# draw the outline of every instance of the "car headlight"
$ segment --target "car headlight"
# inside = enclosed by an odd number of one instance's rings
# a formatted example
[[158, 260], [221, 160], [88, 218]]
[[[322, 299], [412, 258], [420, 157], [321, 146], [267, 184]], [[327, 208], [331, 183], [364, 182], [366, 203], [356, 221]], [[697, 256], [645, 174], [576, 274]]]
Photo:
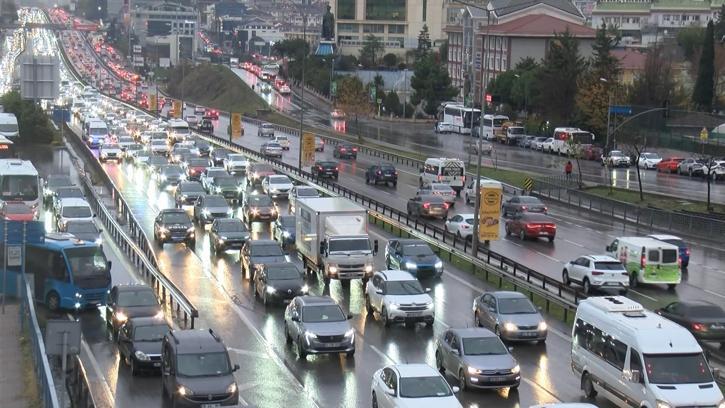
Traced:
[[167, 176], [163, 174], [161, 174], [159, 178], [161, 179], [159, 180], [165, 181], [167, 180]]
[[441, 261], [439, 261], [435, 263], [435, 267], [438, 271], [439, 270], [443, 268], [443, 262]]
[[388, 304], [389, 309], [392, 310], [396, 310], [398, 309], [398, 305], [394, 303], [389, 303], [391, 304]]
[[304, 293], [308, 293], [309, 291], [309, 286], [305, 284], [301, 288], [301, 292]]
[[538, 328], [539, 331], [543, 331], [547, 330], [548, 326], [546, 322], [544, 321], [543, 321], [539, 323]]
[[481, 373], [481, 370], [469, 366], [467, 369], [468, 373], [472, 375], [476, 375]]
[[408, 269], [415, 269], [417, 268], [417, 264], [414, 262], [405, 262], [405, 268]]
[[150, 359], [144, 352], [140, 351], [136, 351], [134, 354], [136, 358], [140, 361], [149, 361]]
[[346, 338], [350, 338], [354, 336], [354, 328], [353, 330], [352, 328], [347, 331], [346, 331], [344, 335]]
[[182, 385], [179, 385], [177, 389], [178, 394], [182, 396], [193, 395], [193, 392], [188, 388]]
[[98, 237], [100, 238], [95, 239], [95, 244], [100, 246], [102, 243], [102, 238]]
[[217, 186], [216, 188], [215, 186], [215, 190], [217, 193], [221, 193], [222, 191], [221, 187]]
[[230, 209], [227, 210], [227, 214], [231, 216], [232, 215], [234, 214], [234, 210], [230, 208]]
[[230, 394], [236, 393], [237, 389], [237, 387], [236, 383], [232, 383], [227, 387], [226, 392], [228, 393], [232, 393]]
[[433, 310], [434, 308], [434, 303], [431, 302], [431, 303], [426, 304], [426, 310]]
[[256, 172], [252, 174], [252, 178], [257, 179], [259, 178], [259, 174]]
[[373, 265], [366, 265], [364, 271], [365, 269], [365, 272], [369, 273], [373, 271]]
[[236, 191], [240, 193], [243, 192], [243, 188], [242, 186], [238, 186], [236, 190]]
[[517, 331], [518, 329], [517, 325], [513, 324], [515, 323], [508, 322], [504, 324], [504, 330], [510, 332]]
[[288, 238], [292, 235], [287, 231], [283, 231], [282, 234], [282, 235], [284, 238]]
[[203, 209], [202, 211], [202, 215], [207, 216], [211, 215], [210, 214], [210, 211], [207, 209]]
[[305, 331], [304, 336], [305, 334], [305, 337], [308, 341], [308, 343], [310, 339], [317, 339], [318, 336], [314, 333], [309, 331]]
[[328, 266], [329, 270], [329, 272], [333, 274], [337, 273], [338, 269], [337, 266], [333, 265], [329, 265], [331, 266]]
[[512, 368], [511, 372], [514, 374], [516, 374], [520, 373], [520, 366], [517, 364], [516, 366]]
[[259, 212], [260, 211], [256, 208], [252, 208], [251, 211], [252, 214], [257, 215]]
[[194, 232], [194, 227], [192, 226], [193, 227], [188, 227], [187, 229], [187, 233], [188, 233]]
[[267, 286], [266, 289], [267, 294], [274, 294], [276, 291], [276, 289], [272, 286]]
[[128, 316], [125, 313], [121, 312], [117, 312], [115, 316], [116, 320], [120, 323], [126, 322], [128, 320]]
[[669, 402], [657, 399], [656, 402], [656, 408], [672, 408], [672, 406]]

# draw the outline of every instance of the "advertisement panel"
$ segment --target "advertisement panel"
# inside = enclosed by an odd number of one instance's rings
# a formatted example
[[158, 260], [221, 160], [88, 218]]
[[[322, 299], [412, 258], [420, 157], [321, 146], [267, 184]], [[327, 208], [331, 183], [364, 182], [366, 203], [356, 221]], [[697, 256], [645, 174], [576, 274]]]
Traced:
[[155, 93], [149, 93], [148, 96], [149, 106], [149, 110], [152, 112], [157, 112], [158, 110], [158, 104], [157, 97]]
[[302, 139], [302, 160], [301, 167], [308, 167], [313, 165], [315, 161], [315, 137], [312, 133], [304, 132]]
[[182, 101], [178, 100], [173, 100], [172, 110], [171, 115], [174, 118], [181, 118], [182, 114]]
[[498, 240], [500, 236], [499, 232], [500, 230], [501, 206], [503, 194], [502, 186], [500, 182], [493, 180], [481, 180], [480, 187], [479, 225], [478, 232], [479, 242]]
[[242, 114], [240, 113], [232, 113], [231, 116], [231, 126], [232, 138], [237, 138], [242, 136]]

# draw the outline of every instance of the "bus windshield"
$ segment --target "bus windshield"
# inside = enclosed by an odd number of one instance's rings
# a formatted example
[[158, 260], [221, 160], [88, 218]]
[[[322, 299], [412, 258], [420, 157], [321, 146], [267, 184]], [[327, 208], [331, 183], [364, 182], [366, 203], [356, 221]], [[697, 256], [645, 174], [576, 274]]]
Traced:
[[2, 175], [0, 178], [0, 200], [19, 200], [28, 201], [38, 199], [38, 177], [33, 175]]
[[102, 250], [98, 247], [82, 247], [78, 248], [70, 248], [65, 250], [66, 257], [74, 283], [83, 288], [90, 288], [107, 286], [110, 282], [110, 272], [108, 269], [107, 260]]
[[93, 136], [98, 136], [107, 135], [108, 133], [108, 129], [104, 127], [97, 127], [95, 128], [90, 128], [89, 133]]
[[575, 144], [585, 144], [592, 143], [593, 138], [591, 133], [587, 132], [575, 132], [570, 134]]

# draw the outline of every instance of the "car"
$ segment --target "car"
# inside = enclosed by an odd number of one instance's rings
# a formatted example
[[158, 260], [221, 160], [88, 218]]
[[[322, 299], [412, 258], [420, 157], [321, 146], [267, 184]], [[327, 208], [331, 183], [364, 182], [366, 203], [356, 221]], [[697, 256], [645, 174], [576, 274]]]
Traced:
[[212, 145], [211, 147], [210, 143], [205, 140], [199, 139], [194, 139], [194, 144], [196, 151], [197, 156], [208, 158], [208, 157], [212, 150]]
[[254, 279], [256, 273], [260, 266], [266, 263], [271, 263], [286, 262], [287, 260], [279, 245], [275, 241], [266, 239], [257, 239], [255, 240], [247, 240], [243, 245], [240, 256], [242, 268], [243, 277], [250, 279]]
[[192, 152], [188, 147], [184, 146], [177, 142], [172, 148], [169, 154], [170, 161], [173, 163], [180, 164], [186, 161], [187, 158], [192, 156]]
[[573, 282], [582, 285], [585, 294], [589, 294], [595, 289], [617, 289], [621, 295], [626, 294], [629, 286], [629, 277], [627, 271], [619, 260], [607, 255], [589, 255], [579, 257], [565, 264], [562, 273], [562, 282], [568, 286]]
[[417, 195], [417, 196], [410, 198], [407, 203], [407, 214], [411, 216], [420, 217], [438, 218], [443, 220], [447, 219], [449, 207], [442, 196], [430, 195], [425, 196], [421, 195]]
[[427, 408], [463, 408], [454, 394], [460, 391], [457, 386], [451, 387], [443, 376], [435, 369], [425, 364], [393, 364], [376, 371], [372, 376], [371, 391], [372, 406], [382, 408], [414, 407]]
[[344, 354], [348, 357], [353, 357], [355, 352], [355, 332], [348, 321], [353, 316], [344, 313], [341, 307], [329, 296], [296, 296], [286, 308], [284, 315], [284, 331], [287, 344], [295, 346], [299, 358], [304, 361], [308, 354]]
[[276, 157], [281, 158], [283, 155], [283, 151], [282, 147], [279, 143], [272, 141], [266, 142], [261, 145], [260, 150], [260, 154], [266, 157]]
[[198, 131], [202, 133], [211, 135], [214, 131], [214, 127], [212, 121], [208, 119], [202, 119], [198, 126]]
[[543, 147], [543, 143], [548, 139], [545, 137], [535, 137], [531, 143], [530, 144], [530, 149], [542, 151]]
[[64, 187], [70, 187], [75, 186], [69, 175], [55, 174], [50, 174], [45, 180], [43, 190], [44, 204], [48, 204], [52, 201], [52, 197], [55, 193], [57, 189]]
[[231, 363], [227, 349], [219, 336], [212, 329], [204, 330], [172, 330], [164, 338], [162, 342], [162, 402], [164, 406], [181, 407], [200, 407], [237, 406], [239, 402], [239, 391], [233, 373], [239, 369], [239, 365]]
[[584, 160], [595, 161], [601, 160], [602, 152], [603, 152], [602, 148], [596, 145], [584, 143], [579, 145], [579, 151], [581, 152], [581, 156]]
[[212, 224], [209, 235], [209, 239], [214, 250], [215, 254], [231, 249], [241, 250], [245, 243], [250, 239], [251, 235], [249, 231], [241, 220], [237, 218], [217, 218]]
[[340, 120], [345, 118], [346, 116], [345, 112], [339, 109], [333, 109], [330, 114], [332, 119], [335, 120]]
[[145, 152], [145, 148], [142, 144], [136, 143], [128, 145], [125, 149], [124, 154], [124, 158], [126, 161], [133, 162], [136, 156], [140, 153], [149, 153]]
[[193, 221], [201, 227], [204, 228], [207, 224], [211, 223], [216, 219], [232, 217], [234, 213], [233, 210], [222, 195], [202, 195], [197, 198], [193, 208]]
[[219, 111], [214, 109], [208, 109], [208, 108], [204, 110], [203, 115], [202, 117], [206, 119], [217, 120], [219, 119]]
[[611, 150], [607, 156], [602, 158], [602, 164], [603, 166], [607, 165], [613, 167], [627, 167], [627, 168], [631, 166], [631, 158], [623, 153], [622, 151], [618, 150]]
[[154, 174], [155, 179], [159, 188], [163, 188], [171, 186], [177, 186], [181, 182], [186, 180], [186, 176], [183, 169], [180, 165], [174, 164], [165, 164], [160, 166]]
[[261, 186], [262, 180], [268, 176], [272, 175], [276, 173], [273, 166], [269, 164], [265, 163], [253, 163], [248, 166], [247, 172], [247, 179], [251, 186], [252, 187]]
[[60, 200], [59, 209], [56, 215], [56, 224], [58, 231], [63, 232], [65, 231], [68, 222], [72, 220], [93, 220], [94, 215], [88, 202], [82, 198], [65, 198]]
[[156, 296], [154, 289], [148, 285], [132, 284], [119, 284], [112, 287], [108, 294], [107, 303], [105, 310], [105, 318], [107, 327], [111, 330], [112, 334], [116, 336], [119, 328], [131, 318], [140, 317], [152, 317], [163, 318], [162, 306]]
[[297, 185], [292, 188], [288, 196], [288, 212], [293, 215], [295, 214], [295, 205], [298, 199], [313, 198], [321, 197], [319, 191], [314, 187], [309, 186], [305, 185]]
[[423, 289], [418, 279], [408, 272], [400, 270], [377, 271], [365, 286], [365, 306], [369, 317], [373, 317], [376, 312], [384, 326], [388, 327], [395, 323], [404, 323], [408, 328], [419, 322], [423, 322], [428, 327], [432, 327], [435, 319], [435, 307], [432, 299], [428, 293], [430, 289]]
[[227, 200], [234, 202], [238, 202], [242, 194], [243, 187], [240, 184], [239, 180], [233, 176], [227, 175], [219, 176], [214, 177], [212, 182], [209, 185], [209, 189], [210, 193], [222, 195]]
[[278, 214], [277, 209], [271, 197], [264, 195], [248, 194], [244, 194], [243, 202], [241, 206], [242, 214], [242, 218], [245, 223], [250, 226], [254, 222], [272, 222], [276, 219]]
[[638, 162], [638, 166], [646, 170], [649, 169], [656, 169], [658, 164], [663, 160], [659, 154], [651, 152], [643, 152], [639, 155]]
[[436, 255], [425, 241], [418, 239], [401, 239], [395, 238], [389, 239], [385, 249], [385, 268], [390, 270], [394, 269], [406, 271], [412, 275], [419, 279], [440, 278], [443, 272], [443, 261]]
[[182, 166], [185, 170], [186, 180], [190, 180], [195, 181], [200, 180], [201, 174], [203, 174], [209, 166], [208, 160], [204, 158], [200, 157], [188, 157]]
[[715, 181], [717, 180], [721, 180], [725, 178], [725, 160], [711, 160], [710, 165], [704, 164], [704, 170], [702, 176], [705, 177], [710, 176], [711, 180]]
[[552, 138], [546, 138], [541, 144], [541, 150], [546, 153], [553, 153], [554, 151], [553, 147], [554, 143], [554, 139]]
[[160, 155], [168, 155], [169, 151], [169, 146], [165, 140], [157, 139], [152, 139], [147, 146], [147, 150], [153, 154]]
[[195, 203], [199, 197], [206, 193], [199, 181], [184, 181], [179, 183], [174, 192], [174, 199], [176, 208], [180, 208], [184, 205], [191, 205]]
[[516, 235], [522, 240], [530, 239], [547, 238], [549, 242], [553, 242], [555, 238], [557, 228], [554, 220], [545, 214], [537, 213], [516, 213], [510, 218], [506, 220], [505, 229], [506, 235]]
[[188, 149], [188, 152], [184, 151], [180, 151], [180, 157], [186, 157], [190, 155], [196, 157], [200, 157], [200, 151], [197, 145], [198, 140], [194, 138], [187, 138], [187, 139], [175, 143], [173, 147], [172, 152], [172, 156], [176, 156], [176, 152], [173, 149]]
[[456, 235], [458, 238], [470, 240], [472, 239], [473, 232], [474, 218], [474, 214], [469, 213], [467, 214], [457, 214], [449, 218], [445, 223], [445, 230], [450, 233]]
[[374, 184], [376, 185], [380, 183], [388, 184], [392, 184], [393, 188], [397, 186], [398, 172], [392, 164], [388, 163], [383, 163], [369, 166], [365, 176], [366, 184]]
[[648, 237], [677, 246], [679, 251], [680, 266], [684, 269], [688, 268], [690, 257], [691, 252], [686, 242], [681, 238], [677, 236], [664, 234], [652, 234], [647, 236]]
[[272, 239], [280, 243], [280, 246], [284, 249], [295, 245], [296, 233], [295, 215], [281, 215], [272, 223], [271, 232]]
[[288, 176], [284, 175], [278, 175], [270, 175], [264, 178], [262, 182], [262, 189], [263, 193], [268, 195], [273, 198], [286, 198], [294, 185]]
[[286, 84], [284, 84], [279, 87], [279, 91], [278, 92], [282, 95], [289, 95], [291, 92], [291, 88]]
[[85, 198], [84, 194], [80, 187], [74, 186], [69, 186], [65, 187], [58, 187], [54, 192], [50, 198], [51, 208], [52, 212], [55, 214], [59, 213], [61, 200], [67, 198], [78, 198], [82, 199]]
[[526, 136], [522, 137], [517, 140], [517, 144], [519, 147], [526, 148], [531, 148], [531, 143], [537, 138], [534, 136]]
[[[437, 133], [443, 133], [443, 134], [452, 132], [454, 130], [454, 126], [452, 124], [440, 121], [437, 121], [434, 126], [434, 132]], [[476, 135], [480, 135], [480, 131], [475, 130], [474, 128], [474, 134]]]
[[514, 391], [519, 387], [521, 379], [520, 366], [515, 358], [497, 335], [485, 328], [476, 327], [474, 328], [452, 328], [447, 330], [438, 338], [435, 355], [436, 366], [441, 374], [449, 373], [457, 378], [460, 390], [474, 389], [500, 389], [507, 388]]
[[493, 292], [487, 292], [475, 298], [473, 305], [475, 327], [485, 327], [491, 330], [504, 341], [535, 341], [539, 343], [544, 343], [548, 333], [548, 326], [538, 310], [524, 293], [510, 291], [497, 291]]
[[678, 168], [680, 163], [684, 160], [684, 158], [676, 157], [669, 157], [660, 161], [656, 166], [656, 170], [659, 172], [675, 173], [678, 172]]
[[152, 176], [157, 173], [161, 167], [169, 164], [168, 159], [164, 156], [151, 155], [146, 161], [142, 163], [144, 169], [152, 175]]
[[695, 338], [701, 341], [715, 342], [719, 344], [721, 349], [725, 349], [725, 312], [721, 306], [702, 300], [691, 300], [687, 301], [675, 301], [662, 308], [654, 310], [656, 313], [684, 327], [692, 333]]
[[223, 166], [224, 160], [228, 155], [233, 153], [231, 151], [225, 148], [218, 147], [212, 150], [209, 155], [209, 161], [211, 166], [214, 167]]
[[333, 157], [336, 158], [347, 159], [351, 159], [355, 160], [357, 157], [358, 148], [348, 143], [338, 143], [335, 147], [333, 151]]
[[494, 148], [493, 144], [491, 142], [484, 139], [475, 139], [477, 140], [472, 140], [468, 142], [467, 147], [469, 152], [474, 155], [477, 155], [480, 149], [481, 153], [490, 156], [492, 155]]
[[200, 177], [200, 181], [203, 187], [207, 193], [213, 193], [213, 185], [215, 177], [226, 177], [230, 174], [222, 167], [208, 167]]
[[102, 144], [99, 149], [99, 161], [103, 163], [111, 160], [118, 162], [123, 159], [123, 152], [121, 148], [118, 144]]
[[283, 150], [289, 150], [290, 148], [290, 141], [287, 135], [278, 134], [271, 140], [277, 143], [281, 146]]
[[194, 108], [194, 114], [197, 115], [204, 115], [205, 111], [206, 113], [206, 108], [200, 105], [196, 105]]
[[253, 284], [254, 295], [266, 306], [275, 301], [286, 303], [290, 301], [297, 296], [302, 296], [308, 294], [309, 288], [305, 283], [302, 271], [292, 262], [276, 262], [263, 264], [257, 270]]
[[191, 219], [187, 213], [182, 209], [162, 209], [154, 220], [153, 233], [154, 241], [161, 246], [168, 242], [177, 243], [184, 242], [188, 246], [193, 248], [195, 245], [195, 230]]
[[134, 138], [130, 136], [122, 136], [118, 138], [118, 145], [123, 152], [126, 153], [129, 146], [136, 144]]
[[143, 371], [161, 372], [161, 357], [162, 341], [164, 337], [171, 329], [163, 318], [151, 317], [134, 317], [128, 319], [121, 327], [118, 333], [118, 348], [120, 360], [124, 362], [130, 369], [132, 377]]
[[538, 213], [546, 214], [548, 210], [547, 206], [538, 198], [533, 196], [520, 195], [516, 195], [505, 201], [502, 205], [502, 212], [505, 217], [523, 212]]
[[37, 213], [32, 207], [22, 202], [0, 201], [0, 219], [7, 221], [32, 221], [36, 219]]
[[223, 166], [229, 174], [234, 175], [245, 175], [250, 162], [247, 157], [241, 154], [229, 154], [223, 161]]
[[331, 178], [337, 180], [339, 179], [339, 165], [336, 161], [323, 160], [319, 160], [314, 163], [311, 167], [310, 173], [315, 177], [320, 178]]
[[677, 173], [682, 175], [686, 174], [690, 176], [697, 175], [702, 175], [704, 172], [704, 165], [706, 161], [704, 160], [692, 158], [682, 160], [678, 166]]
[[438, 196], [442, 197], [447, 204], [450, 209], [454, 207], [457, 194], [448, 184], [442, 183], [430, 183], [419, 187], [415, 195], [427, 196], [431, 195]]
[[71, 234], [78, 239], [94, 243], [100, 246], [102, 244], [101, 231], [92, 220], [71, 220], [66, 223], [65, 232]]
[[325, 143], [323, 139], [319, 137], [315, 137], [315, 151], [320, 152], [324, 152], [324, 149]]
[[260, 124], [258, 127], [258, 136], [260, 137], [264, 137], [273, 138], [275, 134], [274, 125], [265, 122], [265, 123]]

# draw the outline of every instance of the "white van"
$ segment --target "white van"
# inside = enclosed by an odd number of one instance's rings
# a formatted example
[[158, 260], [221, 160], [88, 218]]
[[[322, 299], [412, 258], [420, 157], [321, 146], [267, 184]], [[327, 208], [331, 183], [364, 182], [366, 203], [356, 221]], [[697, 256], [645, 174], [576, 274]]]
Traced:
[[98, 147], [104, 143], [109, 135], [109, 131], [107, 126], [105, 122], [99, 119], [100, 120], [92, 120], [85, 123], [85, 132], [86, 138], [88, 145], [92, 148]]
[[18, 122], [16, 116], [12, 113], [0, 113], [0, 136], [2, 136], [9, 139], [13, 139], [19, 137], [19, 129]]
[[178, 119], [173, 119], [168, 122], [167, 131], [171, 143], [183, 141], [192, 134], [189, 125], [186, 121]]
[[681, 260], [678, 247], [674, 245], [648, 237], [618, 237], [609, 245], [605, 249], [607, 254], [620, 261], [625, 267], [629, 275], [630, 287], [636, 287], [637, 283], [652, 284], [666, 284], [671, 291], [681, 282]]
[[457, 196], [459, 196], [464, 186], [465, 178], [465, 165], [462, 160], [453, 158], [427, 158], [420, 172], [419, 183], [420, 187], [429, 186], [433, 183], [443, 183], [448, 185], [455, 191]]
[[590, 297], [579, 303], [572, 332], [572, 369], [581, 379], [580, 383], [586, 397], [592, 399], [598, 394], [621, 407], [673, 408], [682, 407], [722, 407], [725, 402], [701, 347], [689, 331], [681, 326], [643, 308], [640, 304], [622, 296]]

